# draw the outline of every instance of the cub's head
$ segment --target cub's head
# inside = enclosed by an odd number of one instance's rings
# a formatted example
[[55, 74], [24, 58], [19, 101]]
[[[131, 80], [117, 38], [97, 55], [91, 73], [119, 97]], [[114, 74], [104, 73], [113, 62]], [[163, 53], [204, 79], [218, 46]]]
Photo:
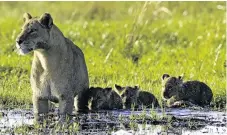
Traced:
[[91, 108], [94, 109], [100, 109], [98, 108], [104, 104], [109, 101], [112, 91], [112, 88], [108, 87], [106, 88], [96, 87], [92, 87], [90, 88], [89, 89], [89, 99], [91, 99], [91, 103], [90, 107], [91, 105], [90, 110]]
[[115, 87], [117, 91], [121, 96], [121, 99], [122, 97], [124, 103], [126, 107], [126, 108], [130, 108], [132, 106], [130, 105], [137, 104], [137, 100], [139, 89], [139, 87], [137, 86], [131, 87], [129, 86], [123, 87], [116, 84], [115, 83]]
[[16, 40], [16, 45], [21, 55], [26, 54], [32, 51], [32, 50], [41, 49], [45, 49], [49, 47], [47, 46], [50, 35], [50, 31], [53, 25], [53, 21], [51, 16], [49, 13], [45, 13], [39, 18], [36, 17], [34, 18], [28, 13], [23, 14], [24, 24], [21, 29], [21, 33], [18, 36]]
[[177, 79], [177, 77], [171, 77], [171, 76], [167, 74], [163, 74], [162, 77], [162, 93], [164, 98], [167, 99], [171, 98], [172, 97], [177, 95], [179, 90], [181, 89], [178, 89], [182, 86], [183, 82], [182, 78], [180, 75]]
[[110, 97], [112, 90], [112, 88], [110, 87], [103, 88], [99, 87], [92, 87], [89, 89], [90, 93], [89, 94], [91, 98], [92, 96], [93, 100], [101, 101], [105, 101]]

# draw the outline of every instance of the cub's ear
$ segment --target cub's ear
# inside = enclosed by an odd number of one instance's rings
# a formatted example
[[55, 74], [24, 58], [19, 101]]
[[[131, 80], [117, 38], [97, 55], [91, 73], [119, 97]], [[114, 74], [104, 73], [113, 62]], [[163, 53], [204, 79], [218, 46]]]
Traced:
[[112, 89], [111, 87], [107, 87], [106, 89], [109, 93], [110, 91], [111, 93]]
[[134, 86], [134, 88], [138, 90], [139, 88], [139, 86]]
[[120, 93], [126, 88], [119, 85], [115, 84], [115, 87], [117, 91], [118, 92]]
[[119, 85], [115, 84], [115, 88], [118, 90], [121, 90], [123, 88]]
[[23, 17], [24, 22], [25, 22], [31, 19], [32, 17], [29, 13], [25, 13], [24, 12]]
[[183, 77], [182, 76], [178, 76], [178, 84], [182, 84], [183, 82]]
[[40, 18], [39, 20], [40, 24], [47, 28], [48, 29], [50, 29], [53, 25], [53, 20], [50, 14], [48, 13], [44, 13]]
[[183, 77], [182, 76], [178, 76], [178, 79], [182, 81], [183, 79]]
[[162, 80], [165, 80], [163, 79], [167, 78], [171, 76], [168, 74], [163, 74], [162, 76]]

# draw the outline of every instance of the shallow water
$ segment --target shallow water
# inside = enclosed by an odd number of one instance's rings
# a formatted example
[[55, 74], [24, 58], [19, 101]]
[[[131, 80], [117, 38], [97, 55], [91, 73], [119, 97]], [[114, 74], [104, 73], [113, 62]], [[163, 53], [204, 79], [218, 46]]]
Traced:
[[[147, 109], [149, 110], [137, 111], [122, 110], [106, 111], [102, 111], [85, 114], [80, 114], [75, 117], [74, 118], [75, 123], [79, 123], [79, 128], [77, 134], [109, 134], [118, 135], [125, 134], [123, 135], [139, 134], [143, 135], [147, 134], [162, 135], [176, 135], [180, 134], [189, 135], [204, 134], [208, 135], [219, 134], [227, 134], [227, 117], [225, 112], [212, 111], [206, 110], [180, 109], [168, 109], [164, 110], [160, 109], [151, 110]], [[25, 125], [31, 127], [33, 126], [33, 114], [31, 110], [25, 110], [16, 109], [12, 110], [0, 110], [0, 134], [10, 134], [14, 133], [15, 128]], [[47, 134], [53, 133], [52, 129], [48, 127], [44, 129], [37, 132], [44, 132]], [[32, 134], [35, 132], [31, 129], [28, 133]], [[57, 114], [57, 110], [54, 111], [53, 114]], [[57, 117], [56, 115], [52, 116], [56, 119]]]

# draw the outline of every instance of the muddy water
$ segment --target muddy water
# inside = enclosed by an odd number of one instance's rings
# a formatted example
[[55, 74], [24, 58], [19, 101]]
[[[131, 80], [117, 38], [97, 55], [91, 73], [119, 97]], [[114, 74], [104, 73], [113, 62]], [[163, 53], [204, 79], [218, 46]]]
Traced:
[[[102, 111], [85, 114], [80, 114], [74, 117], [74, 121], [79, 124], [77, 131], [73, 132], [79, 134], [109, 134], [118, 135], [125, 134], [123, 135], [139, 134], [144, 135], [148, 134], [161, 135], [176, 135], [180, 134], [191, 135], [204, 134], [208, 135], [221, 134], [227, 134], [227, 117], [225, 112], [212, 111], [206, 110], [180, 109], [156, 109], [154, 110], [132, 111], [127, 110], [107, 111]], [[25, 132], [29, 134], [33, 134], [37, 132], [46, 134], [50, 134], [54, 132], [60, 134], [60, 131], [56, 132], [52, 129], [47, 126], [46, 125], [45, 130], [33, 131], [33, 114], [31, 110], [23, 110], [15, 109], [13, 110], [0, 110], [0, 134], [11, 134], [15, 132], [15, 128], [23, 126], [31, 127], [29, 131]], [[53, 114], [57, 114], [57, 110], [54, 111]], [[64, 133], [71, 132], [69, 131], [64, 131]], [[56, 119], [57, 115], [54, 115], [55, 119]]]

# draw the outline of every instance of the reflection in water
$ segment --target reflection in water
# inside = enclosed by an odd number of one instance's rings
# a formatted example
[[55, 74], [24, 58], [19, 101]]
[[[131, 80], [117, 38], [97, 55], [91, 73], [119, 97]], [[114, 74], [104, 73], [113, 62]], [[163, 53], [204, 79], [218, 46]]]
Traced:
[[24, 124], [32, 125], [33, 123], [33, 113], [29, 110], [0, 110], [0, 126], [1, 130], [3, 128], [13, 128], [17, 126], [20, 126]]
[[123, 135], [121, 134], [128, 135], [140, 134], [143, 135], [198, 135], [202, 134], [211, 135], [216, 135], [214, 134], [222, 135], [220, 134], [226, 135], [227, 131], [227, 128], [225, 127], [218, 127], [218, 128], [215, 126], [206, 126], [198, 130], [191, 130], [187, 128], [182, 128], [184, 127], [177, 128], [169, 127], [165, 125], [146, 125], [146, 128], [145, 128], [141, 125], [139, 125], [139, 127], [137, 131], [129, 130], [125, 130], [121, 129], [117, 131], [112, 133], [114, 135]]
[[[124, 110], [112, 111], [103, 111], [95, 112], [87, 114], [80, 114], [74, 117], [74, 121], [79, 125], [75, 130], [61, 131], [64, 132], [72, 132], [82, 134], [110, 134], [119, 135], [123, 134], [127, 135], [134, 134], [143, 134], [174, 135], [183, 134], [187, 135], [198, 134], [227, 134], [227, 130], [226, 125], [227, 118], [225, 112], [209, 111], [203, 110], [203, 111], [188, 109], [166, 109], [164, 114], [161, 109], [157, 109], [153, 110], [133, 111]], [[16, 127], [19, 127], [25, 125], [31, 127], [29, 132], [32, 134], [35, 132], [44, 132], [47, 134], [53, 133], [57, 134], [58, 133], [47, 125], [45, 129], [38, 130], [34, 130], [33, 119], [33, 114], [31, 110], [20, 110], [16, 109], [14, 110], [0, 110], [0, 134], [5, 132], [12, 133]], [[54, 122], [53, 119], [56, 119], [57, 115], [52, 115], [52, 122]], [[52, 114], [57, 114], [57, 109], [56, 111]], [[57, 132], [60, 133], [60, 131]]]

